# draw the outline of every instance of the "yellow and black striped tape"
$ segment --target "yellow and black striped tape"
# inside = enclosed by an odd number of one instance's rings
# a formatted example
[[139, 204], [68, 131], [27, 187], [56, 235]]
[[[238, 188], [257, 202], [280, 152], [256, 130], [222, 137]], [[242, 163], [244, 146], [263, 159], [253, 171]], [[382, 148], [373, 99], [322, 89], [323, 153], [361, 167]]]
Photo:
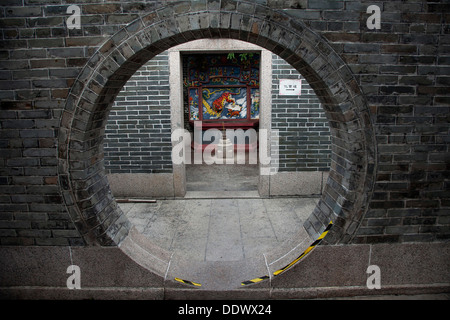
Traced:
[[327, 234], [331, 228], [333, 224], [331, 220], [330, 222], [324, 231], [318, 238], [318, 239], [313, 242], [302, 254], [290, 263], [284, 267], [272, 273], [276, 276], [282, 273], [291, 267], [295, 264], [305, 256], [316, 246], [320, 243]]
[[179, 278], [175, 278], [176, 281], [186, 284], [195, 286], [200, 287], [201, 287], [201, 284], [193, 282], [186, 280], [181, 279]]
[[[316, 246], [320, 243], [327, 234], [331, 228], [333, 224], [331, 220], [330, 222], [322, 234], [297, 258], [290, 263], [284, 267], [274, 272], [273, 275], [276, 276], [282, 273], [291, 267], [295, 264], [305, 256]], [[247, 285], [259, 282], [266, 279], [270, 279], [268, 275], [246, 281], [242, 282], [241, 281], [241, 285]]]
[[241, 281], [241, 285], [247, 285], [255, 283], [257, 283], [264, 280], [269, 279], [269, 276], [266, 275], [266, 276], [261, 277], [250, 280], [249, 280], [242, 282]]

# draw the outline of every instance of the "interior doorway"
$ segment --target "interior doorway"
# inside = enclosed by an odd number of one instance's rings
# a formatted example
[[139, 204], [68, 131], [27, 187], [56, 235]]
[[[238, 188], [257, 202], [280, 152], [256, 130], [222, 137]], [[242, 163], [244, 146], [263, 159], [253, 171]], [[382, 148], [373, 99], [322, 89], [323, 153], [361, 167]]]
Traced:
[[[193, 136], [191, 147], [194, 153], [201, 153], [202, 162], [195, 161], [195, 156], [191, 153], [191, 160], [186, 166], [186, 197], [235, 197], [239, 195], [242, 197], [257, 196], [259, 174], [258, 169], [258, 136], [260, 105], [259, 92], [260, 74], [260, 52], [249, 51], [229, 52], [191, 53], [182, 53], [184, 128]], [[236, 132], [243, 135], [241, 140]]]
[[[271, 91], [270, 80], [263, 84], [260, 79], [271, 79], [270, 69], [262, 66], [270, 66], [271, 53], [258, 46], [240, 41], [224, 39], [206, 39], [189, 42], [169, 49], [172, 119], [172, 129], [183, 127], [190, 135], [190, 142], [184, 147], [192, 149], [183, 165], [174, 166], [174, 177], [179, 177], [178, 181], [174, 181], [176, 196], [187, 198], [232, 198], [243, 197], [252, 198], [269, 195], [269, 191], [265, 182], [268, 178], [261, 176], [262, 165], [258, 159], [259, 129], [270, 128], [270, 109]], [[233, 151], [231, 156], [222, 153], [230, 143]], [[196, 161], [196, 153], [201, 155]], [[220, 157], [227, 160], [220, 161]], [[232, 157], [235, 161], [229, 162]]]

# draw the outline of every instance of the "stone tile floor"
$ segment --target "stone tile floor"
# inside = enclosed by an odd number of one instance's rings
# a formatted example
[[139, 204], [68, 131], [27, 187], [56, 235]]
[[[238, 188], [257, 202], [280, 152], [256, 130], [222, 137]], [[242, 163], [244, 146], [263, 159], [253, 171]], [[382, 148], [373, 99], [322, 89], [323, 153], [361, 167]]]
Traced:
[[313, 242], [303, 227], [304, 221], [310, 216], [318, 201], [319, 197], [301, 198], [279, 198], [261, 199], [258, 194], [259, 166], [247, 164], [241, 165], [186, 165], [186, 194], [184, 199], [158, 200], [154, 203], [121, 204], [120, 206], [136, 229], [154, 244], [168, 251], [171, 255], [165, 278], [179, 278], [201, 283], [203, 288], [214, 290], [233, 289], [241, 286], [241, 282], [273, 272], [291, 262]]
[[159, 200], [155, 203], [125, 203], [119, 204], [129, 219], [140, 232], [162, 248], [198, 261], [237, 261], [259, 256], [275, 248], [297, 233], [316, 205], [319, 198], [297, 198], [249, 199], [242, 198], [238, 199], [195, 199]]

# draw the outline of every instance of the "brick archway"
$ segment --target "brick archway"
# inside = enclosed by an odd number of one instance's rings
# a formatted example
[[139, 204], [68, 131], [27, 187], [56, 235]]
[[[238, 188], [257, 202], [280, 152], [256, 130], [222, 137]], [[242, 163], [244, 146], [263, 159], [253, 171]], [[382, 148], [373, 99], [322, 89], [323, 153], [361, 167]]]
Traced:
[[[110, 190], [103, 165], [103, 132], [112, 103], [126, 81], [147, 61], [159, 53], [176, 45], [200, 38], [232, 38], [256, 44], [275, 53], [292, 65], [305, 77], [321, 101], [330, 123], [333, 144], [332, 163], [330, 176], [319, 204], [305, 223], [305, 227], [312, 237], [320, 235], [331, 219], [334, 224], [325, 241], [329, 243], [348, 243], [354, 235], [366, 211], [371, 195], [376, 162], [374, 133], [365, 99], [349, 68], [324, 40], [299, 21], [267, 7], [253, 3], [230, 0], [219, 2], [169, 4], [134, 21], [106, 41], [87, 63], [72, 87], [62, 114], [58, 140], [59, 179], [66, 206], [75, 225], [88, 245], [122, 245], [127, 241], [144, 248], [146, 244], [138, 244], [142, 239], [135, 237], [131, 241], [132, 226], [115, 202]], [[149, 262], [149, 268], [158, 271], [163, 271], [165, 267], [156, 267]]]

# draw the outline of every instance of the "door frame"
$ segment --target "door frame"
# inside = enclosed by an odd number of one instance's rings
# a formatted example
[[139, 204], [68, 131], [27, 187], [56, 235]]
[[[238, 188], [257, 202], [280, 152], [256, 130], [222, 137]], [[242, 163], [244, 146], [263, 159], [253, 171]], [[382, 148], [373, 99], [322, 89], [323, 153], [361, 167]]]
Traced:
[[[172, 132], [177, 129], [184, 128], [183, 87], [182, 58], [182, 54], [196, 53], [231, 52], [243, 52], [247, 51], [252, 52], [258, 51], [261, 55], [260, 70], [260, 108], [259, 129], [266, 129], [268, 133], [271, 129], [272, 81], [272, 52], [253, 44], [239, 40], [231, 39], [200, 39], [178, 45], [169, 49], [169, 73], [170, 95], [171, 127]], [[180, 164], [173, 163], [173, 175], [174, 197], [184, 197], [186, 193], [186, 168], [184, 163]], [[270, 180], [269, 175], [261, 175], [263, 168], [271, 166], [263, 164], [259, 160], [259, 175], [258, 190], [260, 197], [268, 197], [270, 189]], [[267, 137], [267, 153], [271, 155], [271, 138], [269, 133]], [[173, 141], [172, 140], [172, 148], [179, 142]]]

